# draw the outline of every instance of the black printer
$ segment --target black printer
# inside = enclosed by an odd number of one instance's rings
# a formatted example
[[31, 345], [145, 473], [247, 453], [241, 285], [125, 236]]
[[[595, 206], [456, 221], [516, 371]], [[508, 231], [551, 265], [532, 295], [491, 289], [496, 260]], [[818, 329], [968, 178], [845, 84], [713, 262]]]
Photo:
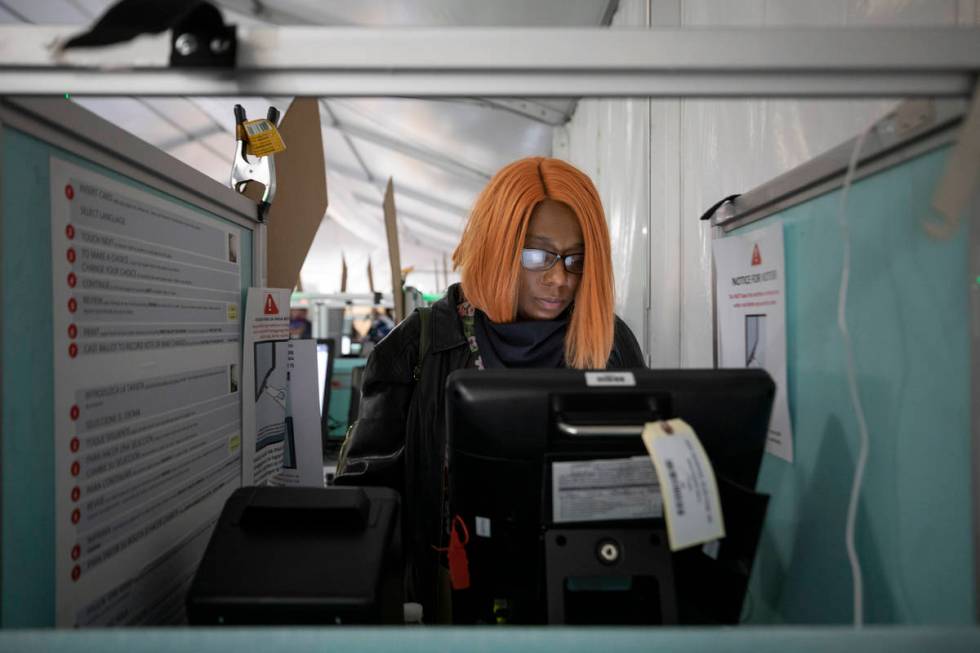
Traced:
[[299, 488], [269, 487], [247, 487], [238, 490], [227, 500], [185, 601], [191, 625], [249, 624], [403, 624], [403, 569], [398, 492], [385, 488], [365, 487]]

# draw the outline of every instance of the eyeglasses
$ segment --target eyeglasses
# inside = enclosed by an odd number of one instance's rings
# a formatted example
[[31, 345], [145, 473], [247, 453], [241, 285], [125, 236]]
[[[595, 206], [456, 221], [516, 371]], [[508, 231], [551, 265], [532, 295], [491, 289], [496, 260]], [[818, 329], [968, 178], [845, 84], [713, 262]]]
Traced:
[[545, 271], [551, 269], [560, 258], [567, 273], [581, 275], [584, 270], [584, 253], [563, 255], [545, 250], [538, 249], [524, 248], [521, 253], [521, 263], [523, 268], [530, 271]]

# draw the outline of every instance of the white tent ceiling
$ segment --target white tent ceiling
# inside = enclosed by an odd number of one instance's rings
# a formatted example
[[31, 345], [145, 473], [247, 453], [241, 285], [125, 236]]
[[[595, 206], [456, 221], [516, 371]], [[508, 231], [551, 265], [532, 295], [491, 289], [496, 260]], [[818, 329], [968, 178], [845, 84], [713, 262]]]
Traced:
[[[402, 98], [336, 98], [320, 100], [330, 206], [301, 272], [305, 291], [338, 292], [342, 254], [349, 266], [349, 292], [368, 291], [367, 264], [370, 259], [379, 290], [387, 290], [389, 275], [381, 203], [388, 178], [394, 179], [403, 267], [415, 268], [406, 281], [428, 292], [444, 289], [444, 262], [451, 254], [476, 195], [496, 170], [518, 157], [551, 154], [552, 128], [569, 120], [576, 102], [556, 100], [462, 98], [441, 100]], [[418, 0], [218, 0], [227, 21], [239, 24], [283, 24], [369, 26], [488, 26], [563, 27], [609, 25], [618, 0]], [[285, 111], [291, 98], [125, 98], [75, 98], [75, 102], [225, 184], [234, 150], [232, 105], [242, 103], [250, 117], [264, 115], [270, 103]], [[91, 24], [116, 0], [0, 0], [0, 23]]]

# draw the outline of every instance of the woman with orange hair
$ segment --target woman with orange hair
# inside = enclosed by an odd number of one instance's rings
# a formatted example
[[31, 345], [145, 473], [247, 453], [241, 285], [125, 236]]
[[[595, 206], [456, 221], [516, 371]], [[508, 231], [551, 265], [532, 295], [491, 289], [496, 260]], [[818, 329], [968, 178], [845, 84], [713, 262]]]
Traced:
[[446, 533], [443, 510], [446, 486], [444, 390], [447, 375], [461, 368], [524, 367], [595, 369], [643, 368], [642, 352], [629, 328], [614, 313], [614, 296], [609, 235], [599, 195], [588, 177], [570, 164], [556, 159], [533, 157], [515, 161], [498, 172], [478, 197], [453, 258], [462, 282], [449, 288], [445, 297], [426, 310], [414, 312], [377, 345], [368, 360], [362, 382], [359, 416], [342, 448], [336, 479], [337, 484], [390, 486], [402, 493], [404, 543], [408, 561], [407, 592], [433, 615], [438, 561], [435, 548], [445, 545]]

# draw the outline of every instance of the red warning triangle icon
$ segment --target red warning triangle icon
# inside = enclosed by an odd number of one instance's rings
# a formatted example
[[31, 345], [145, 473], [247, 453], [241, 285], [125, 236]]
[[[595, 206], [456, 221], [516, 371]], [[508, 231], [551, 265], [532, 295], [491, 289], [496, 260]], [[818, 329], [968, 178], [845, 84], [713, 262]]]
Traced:
[[280, 312], [271, 294], [267, 294], [267, 297], [265, 302], [264, 311], [264, 315], [276, 315]]
[[762, 260], [758, 244], [754, 244], [751, 261], [751, 265], [753, 266], [762, 265]]

